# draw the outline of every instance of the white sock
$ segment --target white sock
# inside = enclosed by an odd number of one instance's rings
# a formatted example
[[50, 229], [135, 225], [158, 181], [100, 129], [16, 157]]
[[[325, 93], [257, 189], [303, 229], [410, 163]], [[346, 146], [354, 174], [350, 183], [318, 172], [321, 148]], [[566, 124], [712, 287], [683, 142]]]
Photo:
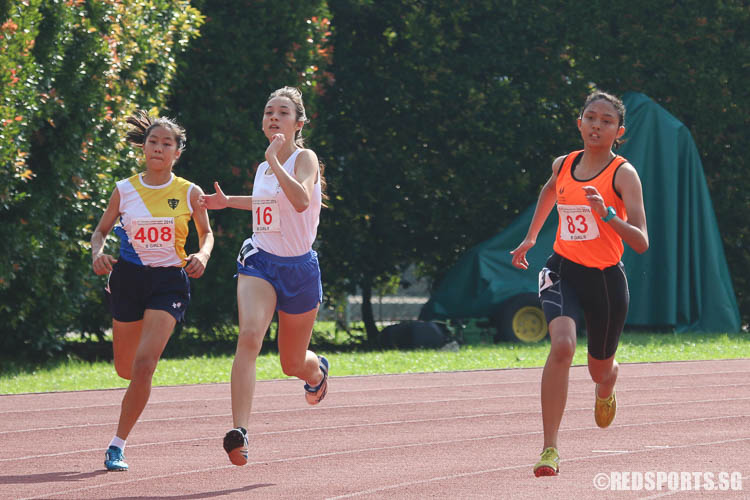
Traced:
[[115, 446], [119, 448], [124, 451], [126, 443], [126, 440], [124, 440], [116, 436], [111, 440], [109, 446]]

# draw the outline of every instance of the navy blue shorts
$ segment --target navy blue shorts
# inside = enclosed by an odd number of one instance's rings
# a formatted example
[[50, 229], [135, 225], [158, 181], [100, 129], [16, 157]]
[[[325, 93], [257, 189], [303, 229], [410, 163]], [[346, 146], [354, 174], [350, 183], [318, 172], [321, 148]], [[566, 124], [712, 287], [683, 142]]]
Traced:
[[590, 268], [564, 258], [556, 253], [552, 253], [540, 274], [540, 300], [548, 323], [558, 316], [566, 316], [578, 321], [582, 316], [585, 320], [588, 342], [588, 352], [595, 359], [604, 360], [615, 354], [627, 315], [629, 303], [629, 293], [627, 280], [622, 262], [604, 269]]
[[284, 257], [275, 255], [256, 248], [257, 252], [247, 256], [238, 258], [237, 267], [238, 274], [256, 277], [266, 280], [274, 287], [277, 298], [276, 309], [289, 314], [300, 314], [315, 309], [322, 301], [322, 286], [320, 270], [316, 252], [312, 250], [306, 254], [292, 257]]
[[180, 323], [183, 319], [190, 300], [190, 283], [187, 274], [183, 268], [177, 267], [152, 267], [135, 264], [127, 261], [120, 257], [114, 265], [105, 290], [111, 313], [114, 319], [121, 322], [132, 322], [142, 320], [146, 309], [161, 310], [168, 312]]

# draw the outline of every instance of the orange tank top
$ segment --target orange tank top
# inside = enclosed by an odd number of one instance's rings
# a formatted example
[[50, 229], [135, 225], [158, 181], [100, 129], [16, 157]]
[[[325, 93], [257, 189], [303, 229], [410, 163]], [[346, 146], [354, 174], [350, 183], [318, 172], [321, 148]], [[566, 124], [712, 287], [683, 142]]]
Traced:
[[618, 217], [627, 221], [627, 215], [624, 203], [614, 186], [614, 177], [619, 167], [628, 160], [618, 155], [598, 174], [593, 179], [581, 180], [575, 177], [575, 167], [583, 156], [583, 150], [572, 152], [564, 159], [557, 176], [556, 185], [557, 206], [559, 218], [558, 230], [553, 248], [556, 253], [572, 261], [587, 267], [602, 269], [615, 265], [620, 261], [624, 250], [622, 239], [611, 226], [592, 211], [586, 199], [583, 186], [594, 186], [603, 197], [605, 206], [613, 206]]

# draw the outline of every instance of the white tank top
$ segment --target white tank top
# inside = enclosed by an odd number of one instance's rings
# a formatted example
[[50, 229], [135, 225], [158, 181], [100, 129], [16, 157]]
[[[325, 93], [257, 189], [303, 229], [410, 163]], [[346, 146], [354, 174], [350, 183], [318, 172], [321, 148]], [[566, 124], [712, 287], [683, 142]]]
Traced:
[[[260, 198], [271, 198], [276, 197], [279, 207], [280, 221], [280, 232], [272, 232], [254, 233], [252, 239], [255, 246], [269, 253], [285, 257], [299, 256], [308, 253], [311, 249], [316, 237], [320, 211], [322, 202], [322, 197], [319, 172], [314, 187], [309, 207], [302, 212], [297, 212], [281, 188], [276, 176], [272, 172], [265, 174], [269, 167], [268, 161], [264, 161], [257, 169], [253, 186], [252, 196]], [[293, 178], [296, 158], [302, 149], [297, 148], [282, 166]]]

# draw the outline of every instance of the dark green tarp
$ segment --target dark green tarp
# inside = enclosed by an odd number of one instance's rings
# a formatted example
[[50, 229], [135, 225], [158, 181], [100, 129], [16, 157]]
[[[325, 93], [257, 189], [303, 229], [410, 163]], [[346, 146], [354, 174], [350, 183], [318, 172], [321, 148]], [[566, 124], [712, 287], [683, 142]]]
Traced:
[[[674, 328], [678, 331], [735, 332], [740, 331], [740, 317], [701, 161], [691, 134], [682, 123], [645, 95], [629, 92], [623, 98], [626, 108], [626, 143], [617, 151], [634, 165], [642, 181], [651, 248], [640, 256], [626, 246], [623, 259], [628, 277], [631, 299], [627, 325]], [[522, 242], [535, 209], [532, 205], [501, 233], [469, 250], [447, 274], [422, 311], [419, 319], [474, 318], [488, 317], [504, 300], [521, 293], [536, 292], [538, 271], [551, 253], [557, 227], [557, 211], [553, 210], [540, 233], [536, 245], [526, 254], [530, 267], [526, 272], [512, 267], [509, 252]]]

